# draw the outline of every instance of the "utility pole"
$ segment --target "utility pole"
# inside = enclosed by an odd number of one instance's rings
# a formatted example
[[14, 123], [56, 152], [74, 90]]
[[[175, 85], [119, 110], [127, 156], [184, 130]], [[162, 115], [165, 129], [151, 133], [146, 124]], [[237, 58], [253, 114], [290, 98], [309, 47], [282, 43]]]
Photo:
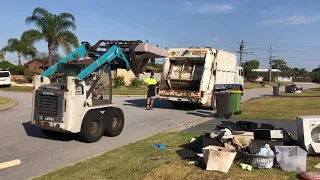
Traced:
[[[272, 76], [272, 58], [276, 56], [272, 56], [273, 51], [271, 46], [270, 45], [269, 56], [270, 54], [269, 59], [269, 81], [271, 84]], [[278, 67], [279, 69], [279, 65], [278, 63]]]
[[239, 66], [241, 66], [242, 62], [242, 55], [244, 50], [245, 50], [244, 42], [242, 39], [240, 46], [240, 53], [239, 51], [240, 55], [240, 59]]
[[240, 46], [240, 51], [236, 51], [239, 53], [240, 53], [240, 58], [239, 65], [241, 68], [242, 64], [242, 60], [243, 54], [249, 54], [254, 52], [248, 52], [250, 53], [246, 52], [245, 53], [246, 48], [244, 44], [247, 43], [242, 40]]
[[279, 86], [279, 63], [280, 65], [279, 61], [280, 61], [278, 58], [277, 63], [277, 82]]

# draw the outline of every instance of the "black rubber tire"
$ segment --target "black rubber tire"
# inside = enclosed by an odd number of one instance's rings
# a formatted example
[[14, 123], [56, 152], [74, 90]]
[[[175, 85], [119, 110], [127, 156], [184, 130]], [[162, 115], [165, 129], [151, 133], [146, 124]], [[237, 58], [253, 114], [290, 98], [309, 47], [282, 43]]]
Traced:
[[240, 109], [238, 112], [238, 116], [239, 115], [242, 113]]
[[231, 117], [230, 114], [226, 114], [224, 117], [225, 119], [229, 119]]
[[[102, 120], [102, 115], [100, 111], [98, 110], [91, 110], [87, 112], [83, 120], [80, 133], [79, 134], [82, 140], [88, 143], [91, 143], [99, 141], [103, 135], [105, 130], [103, 121]], [[95, 122], [97, 127], [95, 132], [93, 132], [91, 131], [93, 122], [94, 124]]]
[[104, 124], [105, 130], [104, 135], [111, 137], [113, 137], [117, 136], [121, 134], [123, 130], [125, 121], [124, 119], [124, 115], [123, 111], [119, 108], [115, 107], [108, 107], [110, 108], [106, 108], [106, 110], [103, 114], [102, 117]]
[[44, 135], [46, 135], [48, 137], [58, 137], [62, 135], [64, 133], [61, 132], [44, 129], [41, 129]]

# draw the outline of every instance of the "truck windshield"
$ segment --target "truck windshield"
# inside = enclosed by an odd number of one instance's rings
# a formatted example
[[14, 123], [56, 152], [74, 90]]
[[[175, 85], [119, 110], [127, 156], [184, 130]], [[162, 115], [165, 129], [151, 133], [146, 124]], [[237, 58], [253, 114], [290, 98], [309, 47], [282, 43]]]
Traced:
[[0, 72], [0, 77], [9, 77], [10, 76], [9, 72]]

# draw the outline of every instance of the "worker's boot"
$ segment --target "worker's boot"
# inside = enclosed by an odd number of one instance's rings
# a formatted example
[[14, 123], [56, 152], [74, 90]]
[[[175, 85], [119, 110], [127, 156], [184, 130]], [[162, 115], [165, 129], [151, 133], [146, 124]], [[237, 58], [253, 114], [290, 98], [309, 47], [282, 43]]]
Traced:
[[151, 109], [150, 105], [147, 105], [146, 110], [150, 110]]

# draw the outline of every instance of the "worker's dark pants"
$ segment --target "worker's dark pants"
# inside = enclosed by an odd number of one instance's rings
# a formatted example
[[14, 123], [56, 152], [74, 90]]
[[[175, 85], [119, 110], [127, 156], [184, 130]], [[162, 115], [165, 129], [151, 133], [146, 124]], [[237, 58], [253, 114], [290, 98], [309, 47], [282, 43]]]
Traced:
[[153, 103], [153, 99], [155, 96], [155, 85], [148, 85], [147, 100], [148, 98], [147, 102], [147, 106], [150, 106], [152, 109]]

